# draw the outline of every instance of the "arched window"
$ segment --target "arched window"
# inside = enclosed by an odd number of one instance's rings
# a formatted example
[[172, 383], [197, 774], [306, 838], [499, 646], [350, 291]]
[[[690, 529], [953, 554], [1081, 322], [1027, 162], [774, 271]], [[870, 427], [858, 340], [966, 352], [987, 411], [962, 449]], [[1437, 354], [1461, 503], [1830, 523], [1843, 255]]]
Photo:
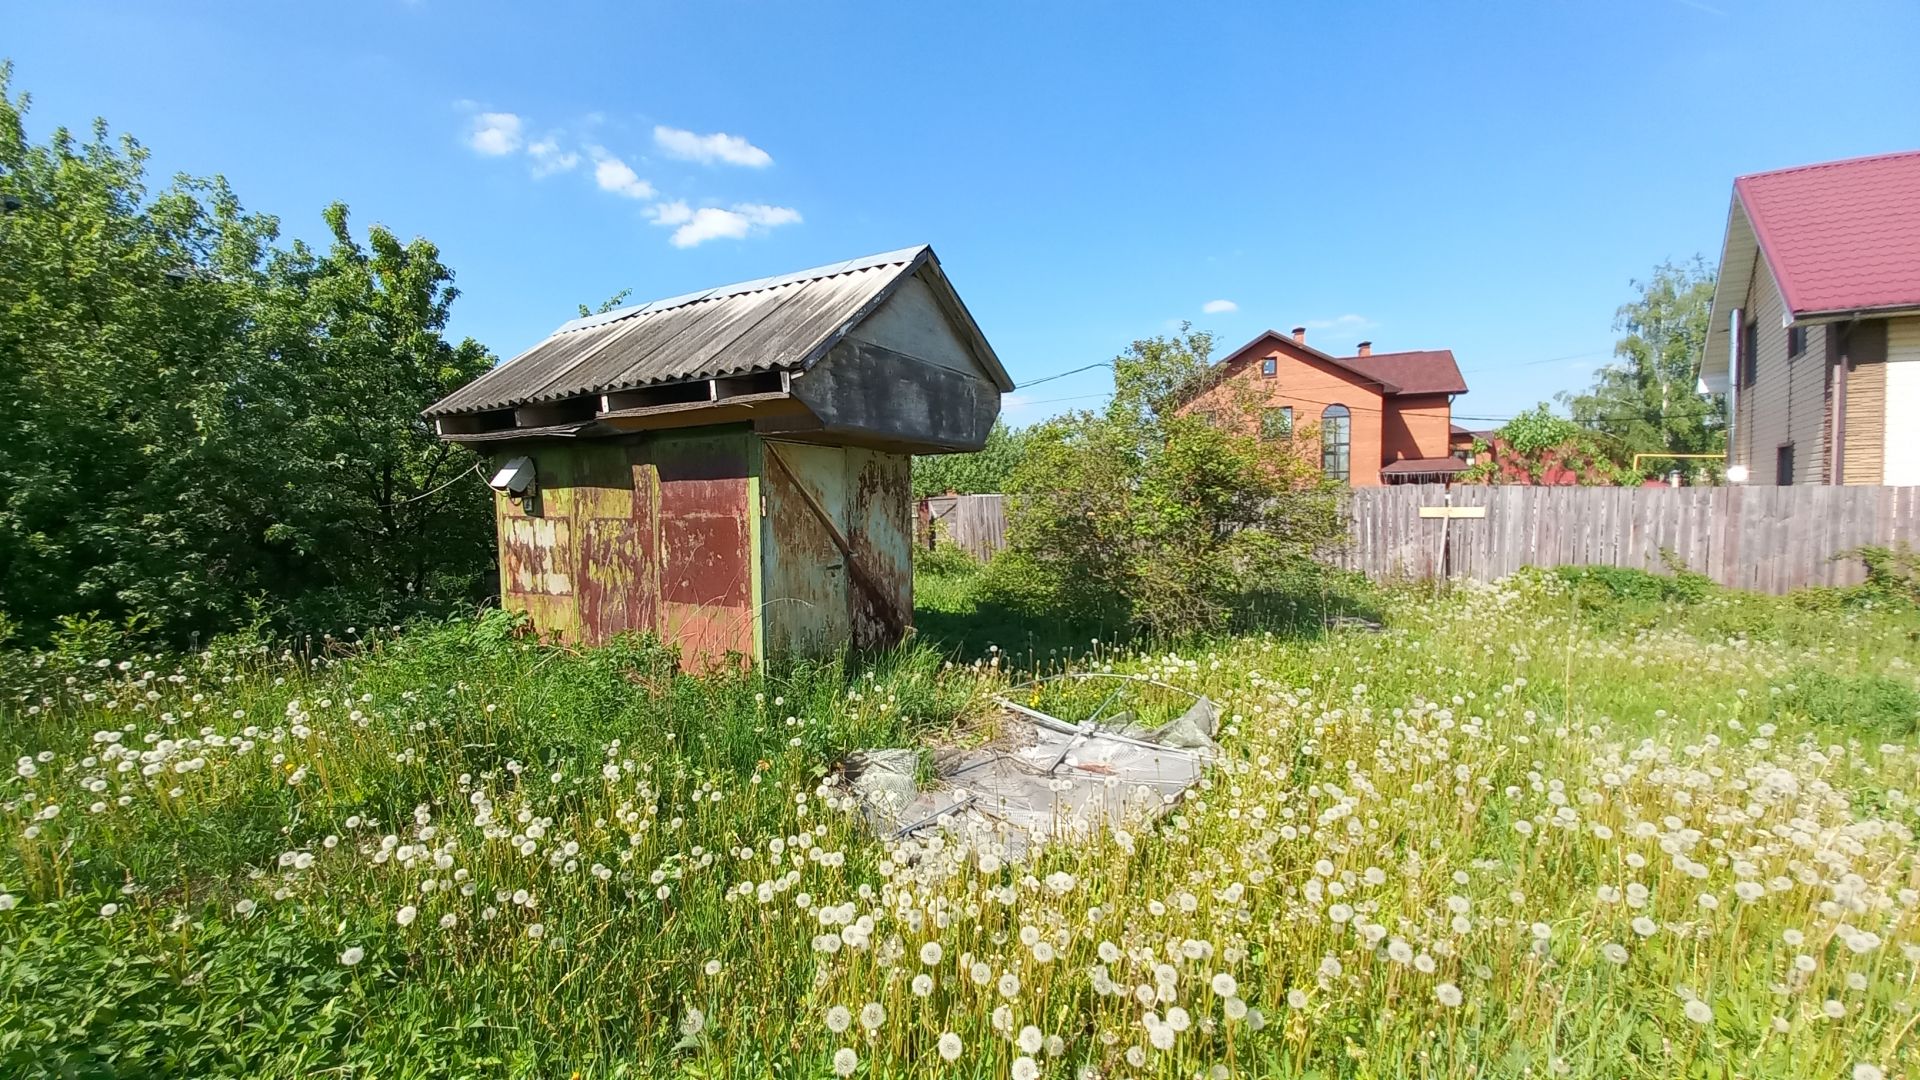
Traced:
[[1349, 410], [1343, 405], [1335, 404], [1329, 406], [1323, 411], [1321, 425], [1323, 472], [1328, 476], [1346, 483], [1350, 478], [1350, 457], [1351, 419]]

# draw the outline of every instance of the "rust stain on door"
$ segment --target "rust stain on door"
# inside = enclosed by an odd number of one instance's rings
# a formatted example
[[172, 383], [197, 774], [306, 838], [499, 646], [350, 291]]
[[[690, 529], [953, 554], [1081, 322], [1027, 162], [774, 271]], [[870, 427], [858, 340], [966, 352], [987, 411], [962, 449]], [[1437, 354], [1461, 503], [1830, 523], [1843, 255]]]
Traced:
[[750, 660], [753, 654], [754, 618], [752, 603], [753, 552], [750, 545], [748, 435], [742, 433], [665, 441], [657, 444], [654, 464], [658, 471], [659, 563], [659, 619], [663, 635], [680, 646], [683, 666], [697, 669], [723, 663], [731, 653]]
[[858, 560], [874, 590], [850, 589], [853, 639], [857, 648], [868, 648], [895, 643], [899, 631], [911, 625], [911, 575], [910, 460], [903, 455], [848, 448], [846, 462], [851, 502], [847, 513], [853, 557]]

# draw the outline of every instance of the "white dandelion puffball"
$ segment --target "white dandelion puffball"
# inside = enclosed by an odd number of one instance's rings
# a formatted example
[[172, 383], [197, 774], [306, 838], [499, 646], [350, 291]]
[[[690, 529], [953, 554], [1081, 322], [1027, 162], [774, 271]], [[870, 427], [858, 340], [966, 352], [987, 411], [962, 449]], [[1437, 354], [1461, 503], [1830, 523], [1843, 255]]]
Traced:
[[1016, 1058], [1012, 1065], [1011, 1074], [1013, 1080], [1036, 1080], [1039, 1074], [1038, 1065], [1032, 1057], [1024, 1055]]
[[920, 960], [924, 966], [935, 966], [939, 964], [943, 955], [942, 945], [935, 941], [928, 941], [921, 946], [919, 953]]
[[344, 950], [339, 958], [341, 964], [350, 967], [359, 964], [364, 958], [364, 948], [357, 946], [352, 946]]
[[963, 1051], [962, 1041], [958, 1035], [952, 1032], [946, 1032], [941, 1035], [937, 1042], [937, 1050], [940, 1057], [947, 1062], [956, 1061], [961, 1055]]
[[1435, 987], [1436, 997], [1442, 1005], [1451, 1008], [1460, 1006], [1463, 1001], [1462, 991], [1454, 984], [1450, 982], [1444, 982]]
[[836, 1034], [843, 1033], [848, 1030], [852, 1022], [852, 1015], [850, 1010], [840, 1004], [828, 1008], [825, 1019], [826, 1025], [830, 1031]]
[[1705, 1002], [1696, 998], [1686, 1002], [1683, 1012], [1687, 1019], [1697, 1024], [1705, 1025], [1713, 1020], [1713, 1012], [1710, 1006]]
[[876, 1002], [869, 1002], [860, 1009], [859, 1019], [862, 1026], [869, 1031], [877, 1031], [885, 1022], [886, 1012], [883, 1006]]
[[1215, 995], [1223, 998], [1232, 997], [1237, 993], [1237, 982], [1231, 974], [1223, 972], [1214, 975], [1211, 981], [1211, 987]]
[[679, 1030], [684, 1037], [691, 1038], [698, 1036], [704, 1029], [706, 1022], [705, 1014], [698, 1008], [689, 1006], [686, 1013], [681, 1022]]
[[1044, 1035], [1038, 1028], [1032, 1025], [1027, 1025], [1021, 1029], [1015, 1041], [1020, 1048], [1028, 1054], [1037, 1053], [1044, 1044]]
[[1617, 965], [1625, 963], [1628, 959], [1628, 949], [1617, 943], [1609, 942], [1601, 946], [1600, 953], [1609, 962]]
[[916, 996], [924, 998], [930, 996], [934, 988], [934, 981], [931, 976], [923, 972], [915, 975], [910, 984], [912, 993]]
[[443, 915], [439, 921], [440, 929], [447, 930], [453, 929], [457, 924], [458, 916], [450, 912]]
[[412, 924], [418, 916], [418, 909], [412, 905], [407, 905], [400, 908], [396, 914], [396, 920], [399, 925], [404, 927]]
[[1854, 1065], [1851, 1074], [1853, 1080], [1884, 1080], [1885, 1075], [1882, 1069], [1875, 1065], [1863, 1062]]
[[1021, 982], [1017, 975], [1011, 972], [1005, 972], [998, 981], [998, 991], [1004, 997], [1011, 1000], [1018, 997], [1021, 987]]
[[854, 1050], [845, 1046], [835, 1051], [832, 1060], [832, 1067], [835, 1074], [842, 1077], [847, 1077], [852, 1075], [858, 1066], [858, 1056]]

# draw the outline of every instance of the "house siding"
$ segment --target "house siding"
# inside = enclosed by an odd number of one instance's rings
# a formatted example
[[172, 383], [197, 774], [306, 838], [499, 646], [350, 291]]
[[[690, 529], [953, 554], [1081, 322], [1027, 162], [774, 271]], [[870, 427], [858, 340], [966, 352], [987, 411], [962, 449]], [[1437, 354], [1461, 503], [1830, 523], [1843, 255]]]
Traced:
[[1886, 403], [1886, 364], [1878, 359], [1853, 362], [1847, 373], [1846, 414], [1842, 467], [1844, 484], [1881, 484], [1884, 474], [1884, 454]]
[[[1800, 356], [1788, 359], [1788, 329], [1783, 325], [1784, 305], [1769, 268], [1763, 262], [1745, 300], [1745, 317], [1755, 326], [1757, 345], [1755, 384], [1739, 387], [1734, 461], [1749, 465], [1751, 484], [1823, 483], [1830, 474], [1827, 455], [1830, 414], [1829, 335], [1824, 327], [1808, 328], [1806, 349]], [[1785, 479], [1776, 474], [1778, 448], [1791, 442], [1794, 476]]]
[[1915, 429], [1920, 420], [1920, 317], [1889, 320], [1886, 324], [1887, 336], [1886, 361], [1884, 365], [1884, 403], [1881, 411], [1883, 483], [1891, 485], [1920, 485], [1920, 430]]
[[[1294, 410], [1295, 438], [1318, 438], [1322, 413], [1331, 404], [1345, 405], [1350, 411], [1350, 485], [1356, 487], [1379, 486], [1383, 451], [1383, 416], [1386, 410], [1382, 393], [1357, 382], [1355, 377], [1322, 362], [1276, 348], [1235, 359], [1229, 372], [1183, 408], [1183, 412], [1214, 413], [1249, 434], [1257, 433], [1261, 409], [1291, 406]], [[1277, 375], [1269, 377], [1261, 374], [1261, 363], [1267, 356], [1277, 357]], [[1448, 421], [1443, 417], [1440, 422], [1440, 446], [1444, 448]]]

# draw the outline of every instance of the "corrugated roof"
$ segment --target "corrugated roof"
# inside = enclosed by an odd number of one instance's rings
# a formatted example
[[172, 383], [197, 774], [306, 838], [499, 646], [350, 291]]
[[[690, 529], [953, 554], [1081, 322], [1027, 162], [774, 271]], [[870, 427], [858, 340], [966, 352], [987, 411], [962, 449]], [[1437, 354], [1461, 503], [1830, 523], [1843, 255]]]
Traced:
[[427, 417], [494, 410], [662, 383], [804, 367], [814, 361], [887, 297], [898, 282], [928, 266], [976, 341], [983, 365], [1009, 388], [1004, 372], [941, 275], [931, 249], [924, 245], [631, 306], [567, 322], [541, 343], [492, 370], [425, 411]]
[[1738, 177], [1734, 190], [1781, 289], [1787, 308], [1795, 315], [1920, 306], [1920, 150], [1811, 165]]

